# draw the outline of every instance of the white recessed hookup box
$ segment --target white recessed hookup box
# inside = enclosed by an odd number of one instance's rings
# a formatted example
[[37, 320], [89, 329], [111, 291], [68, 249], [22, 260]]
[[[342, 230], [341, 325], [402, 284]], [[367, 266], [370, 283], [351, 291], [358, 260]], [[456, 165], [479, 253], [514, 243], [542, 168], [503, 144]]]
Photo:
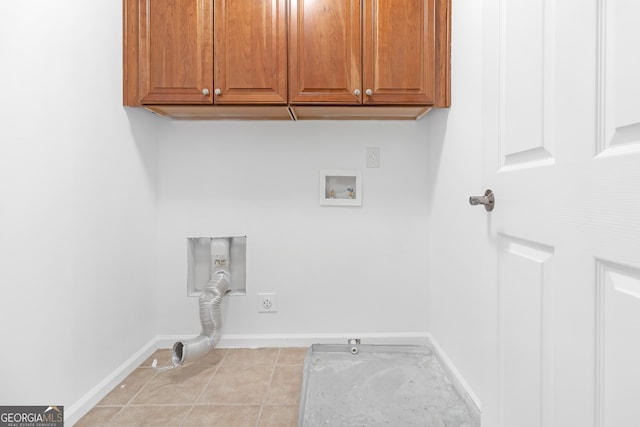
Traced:
[[320, 205], [351, 206], [361, 206], [362, 202], [362, 191], [361, 174], [359, 170], [348, 170], [322, 169], [320, 172]]

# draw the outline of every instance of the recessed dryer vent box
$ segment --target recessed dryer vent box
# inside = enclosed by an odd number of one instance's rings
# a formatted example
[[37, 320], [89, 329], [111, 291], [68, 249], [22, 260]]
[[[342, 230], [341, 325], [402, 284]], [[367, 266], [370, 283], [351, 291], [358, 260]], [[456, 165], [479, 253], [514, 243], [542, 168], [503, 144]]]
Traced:
[[187, 239], [188, 261], [188, 271], [187, 288], [188, 296], [195, 297], [201, 296], [203, 288], [209, 281], [211, 277], [211, 243], [213, 239], [224, 239], [230, 242], [230, 258], [229, 262], [231, 285], [229, 295], [246, 295], [246, 236], [235, 236], [231, 237], [192, 237]]

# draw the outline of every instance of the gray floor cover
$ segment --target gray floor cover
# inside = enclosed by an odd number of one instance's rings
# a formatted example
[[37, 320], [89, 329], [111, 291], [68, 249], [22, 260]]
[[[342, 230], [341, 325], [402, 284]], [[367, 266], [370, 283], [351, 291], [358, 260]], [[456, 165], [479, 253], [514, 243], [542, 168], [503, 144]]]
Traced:
[[392, 346], [358, 345], [358, 354], [350, 353], [351, 345], [324, 345], [316, 344], [310, 348], [305, 361], [299, 419], [299, 427], [375, 426], [480, 427], [480, 416], [473, 404], [462, 399], [451, 384], [434, 354], [427, 347], [415, 346]]

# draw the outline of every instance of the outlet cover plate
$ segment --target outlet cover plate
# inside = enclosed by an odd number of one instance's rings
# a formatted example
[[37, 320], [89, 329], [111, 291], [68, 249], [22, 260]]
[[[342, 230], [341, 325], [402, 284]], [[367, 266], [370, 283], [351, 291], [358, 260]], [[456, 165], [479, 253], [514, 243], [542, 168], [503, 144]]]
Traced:
[[278, 311], [277, 302], [277, 293], [258, 293], [257, 304], [257, 311], [260, 313], [274, 313]]
[[369, 168], [379, 168], [380, 166], [380, 148], [378, 147], [368, 147], [366, 150], [366, 167]]

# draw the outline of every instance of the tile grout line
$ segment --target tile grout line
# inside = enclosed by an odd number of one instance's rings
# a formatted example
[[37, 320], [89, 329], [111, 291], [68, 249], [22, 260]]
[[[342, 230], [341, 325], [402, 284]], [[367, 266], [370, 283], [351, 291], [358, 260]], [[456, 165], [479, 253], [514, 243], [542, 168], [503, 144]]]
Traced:
[[[132, 408], [131, 404], [135, 399], [142, 391], [146, 389], [146, 388], [159, 374], [158, 370], [157, 372], [153, 367], [150, 368], [154, 370], [154, 375], [152, 375], [138, 391], [138, 392], [133, 395], [116, 415], [110, 419], [109, 424], [113, 423], [112, 422], [116, 417], [118, 415], [127, 408]], [[163, 366], [163, 367], [167, 365], [171, 360], [170, 358]]]
[[[209, 379], [193, 402], [190, 406], [191, 406], [189, 410], [182, 421], [180, 425], [183, 426], [186, 422], [188, 418], [196, 406], [200, 406], [199, 401], [202, 397], [209, 386], [213, 380], [214, 377], [217, 373], [224, 360], [227, 356], [229, 352], [226, 349], [223, 356], [215, 368]], [[216, 351], [215, 347], [212, 351]]]
[[122, 413], [126, 406], [126, 405], [121, 407], [120, 408], [107, 422], [106, 426], [112, 425], [112, 421], [121, 413]]
[[[211, 376], [201, 391], [196, 398], [194, 404], [198, 403], [213, 380], [214, 377], [218, 372], [224, 361], [227, 357], [229, 353], [226, 349], [223, 356], [215, 368], [215, 369], [211, 375]], [[214, 350], [212, 351], [215, 351], [215, 347]]]
[[256, 427], [259, 427], [264, 407], [266, 403], [271, 387], [276, 368], [282, 349], [278, 347], [278, 353], [276, 356], [272, 366], [272, 370], [267, 387], [267, 389], [264, 394], [259, 408], [258, 415], [256, 422]]
[[[121, 408], [108, 420], [107, 425], [112, 425], [113, 420], [122, 413], [125, 409], [129, 407], [130, 404], [142, 391], [158, 374], [157, 370], [128, 401], [123, 405], [113, 405]], [[137, 369], [142, 369], [142, 364], [136, 368]], [[95, 405], [94, 408], [99, 406]]]

